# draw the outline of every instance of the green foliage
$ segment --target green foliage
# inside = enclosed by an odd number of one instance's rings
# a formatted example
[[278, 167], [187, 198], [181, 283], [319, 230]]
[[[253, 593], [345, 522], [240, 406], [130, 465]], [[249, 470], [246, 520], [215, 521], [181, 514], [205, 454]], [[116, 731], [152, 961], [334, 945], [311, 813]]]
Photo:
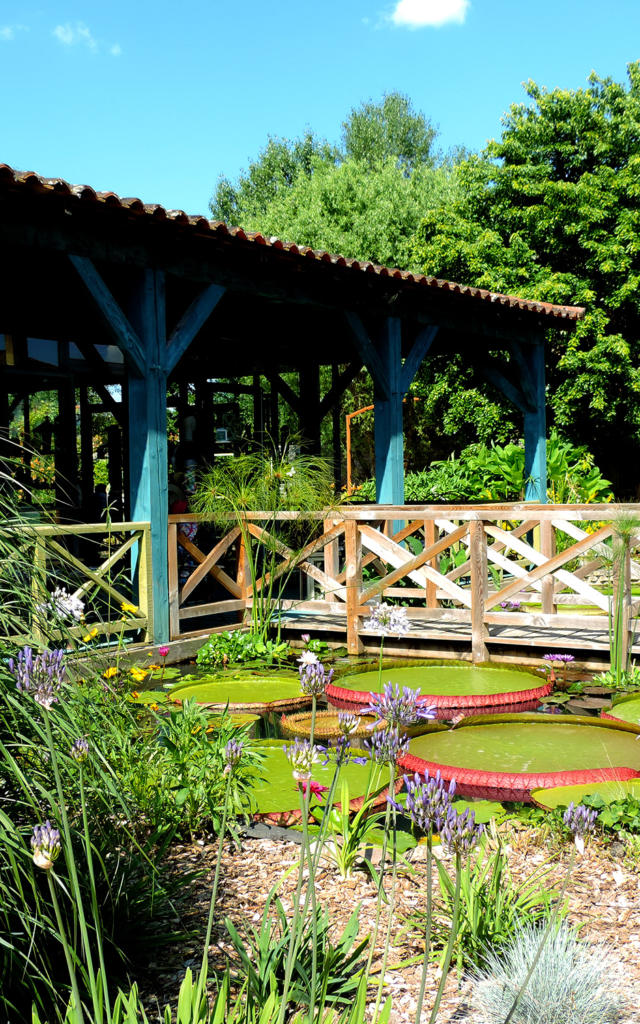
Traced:
[[235, 664], [260, 660], [269, 664], [286, 659], [291, 650], [287, 641], [276, 641], [245, 631], [235, 630], [211, 635], [204, 645], [199, 650], [196, 657], [197, 664], [203, 667], [216, 669]]
[[619, 800], [607, 801], [597, 792], [583, 797], [582, 801], [585, 805], [598, 811], [597, 822], [605, 830], [609, 829], [618, 832], [624, 831], [636, 834], [640, 833], [640, 799], [630, 794]]
[[[284, 980], [292, 927], [280, 900], [271, 896], [267, 901], [258, 929], [247, 922], [242, 935], [228, 917], [225, 924], [236, 954], [236, 961], [232, 968], [238, 979], [246, 979], [248, 997], [259, 1006], [265, 1001], [274, 980], [280, 992]], [[351, 916], [338, 940], [334, 943], [329, 936], [329, 916], [319, 908], [316, 913], [317, 1001], [319, 1005], [329, 1004], [348, 1005], [353, 999], [359, 984], [358, 969], [368, 938], [357, 943], [359, 906]], [[288, 995], [289, 1002], [294, 1005], [309, 1005], [313, 939], [313, 927], [311, 917], [307, 916], [296, 952]]]
[[[526, 485], [524, 474], [524, 447], [510, 443], [504, 446], [498, 445], [473, 444], [464, 449], [459, 456], [433, 462], [428, 470], [405, 476], [405, 497], [407, 501], [421, 503], [475, 501], [514, 501], [523, 499]], [[612, 499], [610, 482], [604, 479], [593, 461], [593, 457], [584, 446], [577, 447], [559, 436], [554, 428], [547, 439], [548, 493], [550, 501], [566, 503], [606, 502]], [[375, 481], [368, 481], [356, 491], [356, 500], [375, 501]]]
[[[346, 879], [350, 879], [355, 868], [360, 867], [368, 872], [374, 880], [378, 882], [378, 874], [370, 860], [365, 857], [366, 846], [372, 844], [385, 817], [384, 812], [372, 813], [376, 794], [369, 794], [356, 812], [351, 812], [348, 780], [343, 779], [341, 787], [340, 801], [325, 815], [325, 826], [327, 839], [323, 845], [323, 851], [337, 867], [340, 877]], [[317, 807], [311, 809], [314, 816], [319, 822], [323, 815], [323, 810]]]
[[260, 764], [259, 754], [246, 745], [246, 729], [236, 729], [228, 712], [218, 717], [214, 725], [209, 723], [209, 714], [193, 700], [184, 700], [179, 708], [161, 716], [155, 716], [158, 731], [145, 766], [128, 762], [121, 767], [123, 786], [129, 790], [139, 809], [158, 832], [198, 834], [206, 827], [219, 832], [227, 781], [224, 774], [226, 744], [232, 738], [245, 739], [245, 747], [241, 763], [234, 772], [229, 797], [230, 810], [237, 815], [248, 807], [249, 772]]
[[408, 173], [420, 166], [428, 164], [432, 161], [432, 145], [437, 133], [424, 114], [415, 112], [408, 97], [396, 92], [384, 95], [380, 103], [365, 102], [358, 108], [353, 108], [348, 118], [343, 124], [343, 144], [346, 157], [366, 165], [372, 171], [390, 159], [394, 160]]
[[[507, 858], [499, 843], [493, 850], [486, 842], [462, 868], [459, 928], [454, 951], [459, 970], [466, 966], [483, 964], [489, 949], [500, 948], [514, 936], [522, 925], [545, 920], [549, 917], [557, 894], [548, 887], [549, 869], [539, 868], [519, 883], [513, 882]], [[446, 945], [450, 934], [455, 883], [442, 861], [437, 860], [441, 899], [436, 901], [433, 918], [433, 941], [434, 953], [439, 956]], [[493, 830], [494, 839], [498, 836]]]
[[494, 290], [557, 303], [585, 305], [588, 313], [574, 334], [555, 338], [547, 350], [548, 401], [556, 423], [575, 441], [588, 436], [599, 462], [620, 475], [620, 488], [632, 493], [635, 480], [628, 477], [640, 437], [640, 422], [638, 354], [640, 320], [637, 295], [640, 266], [638, 239], [640, 220], [637, 180], [640, 163], [640, 63], [628, 66], [628, 87], [592, 74], [586, 89], [546, 91], [530, 81], [526, 87], [527, 103], [513, 105], [503, 120], [502, 138], [490, 143], [481, 155], [464, 160], [456, 169], [457, 187], [451, 199], [427, 212], [413, 246], [413, 258], [427, 273]]
[[634, 663], [626, 670], [621, 670], [620, 672], [610, 669], [593, 677], [592, 684], [609, 688], [618, 692], [632, 692], [640, 689], [640, 667]]
[[[300, 552], [308, 540], [319, 531], [317, 512], [328, 512], [335, 504], [333, 474], [328, 462], [319, 457], [300, 454], [295, 444], [289, 442], [277, 451], [262, 448], [218, 462], [203, 476], [193, 502], [195, 509], [209, 518], [226, 532], [233, 525], [239, 527], [252, 588], [252, 632], [266, 642], [275, 619], [279, 631], [279, 610], [285, 587], [300, 559]], [[257, 511], [268, 514], [259, 523], [259, 539], [250, 531], [247, 515]], [[278, 513], [294, 510], [297, 514], [294, 520], [279, 520]]]

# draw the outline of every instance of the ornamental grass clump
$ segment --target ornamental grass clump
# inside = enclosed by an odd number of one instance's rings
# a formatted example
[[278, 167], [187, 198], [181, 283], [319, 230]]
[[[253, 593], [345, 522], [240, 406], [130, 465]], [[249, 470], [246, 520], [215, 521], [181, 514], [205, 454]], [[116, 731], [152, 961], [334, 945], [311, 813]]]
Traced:
[[[474, 974], [471, 1002], [476, 1024], [504, 1024], [507, 1020], [514, 1024], [613, 1024], [620, 1020], [621, 1000], [612, 990], [610, 974], [616, 963], [610, 951], [602, 945], [585, 945], [566, 924], [562, 924], [554, 928], [538, 956], [543, 937], [541, 929], [535, 926], [524, 927], [503, 950], [487, 950], [485, 969]], [[520, 993], [515, 1011], [510, 1012], [514, 999]], [[535, 968], [529, 977], [530, 967], [535, 959]]]

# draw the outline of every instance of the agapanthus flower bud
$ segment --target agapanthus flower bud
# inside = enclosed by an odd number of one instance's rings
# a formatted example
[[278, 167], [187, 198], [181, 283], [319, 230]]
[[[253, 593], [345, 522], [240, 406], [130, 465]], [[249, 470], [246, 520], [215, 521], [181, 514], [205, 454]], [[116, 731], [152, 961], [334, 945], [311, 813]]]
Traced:
[[407, 794], [405, 811], [415, 825], [421, 832], [440, 831], [446, 821], [456, 787], [455, 779], [451, 780], [448, 786], [442, 779], [439, 770], [433, 778], [426, 771], [423, 780], [417, 772], [412, 778], [404, 775], [404, 781]]
[[70, 756], [79, 763], [83, 762], [88, 758], [89, 748], [87, 738], [81, 737], [74, 740], [69, 752]]
[[364, 741], [364, 745], [369, 752], [370, 758], [377, 763], [395, 764], [400, 757], [408, 754], [409, 744], [409, 738], [405, 735], [400, 734], [398, 728], [391, 726], [383, 730], [376, 730], [370, 739]]
[[32, 850], [33, 862], [39, 867], [48, 870], [52, 867], [60, 852], [60, 834], [58, 830], [52, 827], [48, 819], [43, 825], [34, 826], [30, 843]]
[[237, 766], [240, 762], [243, 755], [244, 747], [244, 742], [232, 738], [227, 742], [225, 749], [225, 774], [230, 774]]
[[75, 595], [70, 593], [65, 588], [57, 587], [49, 597], [47, 601], [37, 606], [37, 611], [41, 614], [49, 615], [56, 620], [63, 621], [68, 619], [72, 619], [79, 622], [83, 619], [84, 613], [84, 604], [80, 598]]
[[361, 721], [360, 717], [350, 712], [343, 711], [338, 713], [338, 723], [341, 734], [346, 737], [349, 737], [354, 734], [357, 730]]
[[301, 782], [311, 779], [313, 764], [318, 762], [320, 758], [320, 752], [319, 748], [311, 744], [310, 740], [301, 740], [296, 738], [292, 745], [284, 748], [285, 755], [292, 767], [292, 773], [295, 780]]
[[316, 659], [315, 662], [300, 664], [299, 669], [301, 692], [309, 696], [321, 696], [333, 678], [333, 670], [326, 671], [324, 665]]
[[383, 636], [392, 635], [404, 636], [410, 631], [410, 624], [407, 617], [407, 608], [380, 602], [373, 606], [370, 617], [364, 621], [362, 628], [367, 631], [377, 633]]
[[582, 854], [584, 851], [584, 840], [585, 836], [593, 832], [595, 827], [595, 823], [597, 818], [597, 810], [588, 808], [583, 804], [575, 805], [572, 801], [563, 815], [563, 822], [568, 829], [572, 832], [577, 850]]
[[34, 656], [32, 649], [26, 645], [18, 654], [17, 659], [9, 659], [8, 665], [10, 672], [15, 676], [17, 690], [22, 693], [29, 693], [37, 703], [48, 710], [58, 700], [57, 693], [66, 675], [66, 668], [63, 661], [65, 652], [61, 649], [51, 651], [47, 650]]
[[378, 721], [397, 726], [409, 726], [421, 720], [431, 719], [435, 717], [435, 707], [427, 705], [425, 701], [420, 701], [420, 688], [413, 690], [406, 686], [401, 689], [397, 683], [394, 687], [390, 681], [384, 685], [382, 694], [370, 693], [370, 704], [360, 709], [361, 713], [375, 715]]
[[454, 808], [450, 807], [445, 820], [440, 830], [440, 837], [443, 844], [454, 854], [461, 857], [466, 856], [477, 844], [485, 829], [484, 825], [475, 823], [475, 813], [467, 808], [463, 813], [458, 813]]
[[341, 735], [331, 742], [324, 746], [317, 745], [317, 749], [324, 754], [323, 765], [332, 762], [339, 766], [343, 766], [350, 763], [361, 764], [366, 764], [368, 758], [350, 747], [350, 737], [346, 735]]

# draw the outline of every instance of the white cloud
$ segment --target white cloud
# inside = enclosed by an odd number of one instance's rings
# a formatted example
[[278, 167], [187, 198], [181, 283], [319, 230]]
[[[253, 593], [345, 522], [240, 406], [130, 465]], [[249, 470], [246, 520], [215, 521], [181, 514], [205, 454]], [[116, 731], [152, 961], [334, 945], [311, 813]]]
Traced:
[[0, 41], [10, 41], [15, 39], [16, 33], [22, 31], [28, 31], [28, 27], [21, 24], [0, 26]]
[[82, 22], [76, 22], [74, 25], [68, 22], [67, 23], [58, 25], [53, 29], [53, 35], [62, 45], [71, 46], [79, 44], [87, 46], [91, 51], [97, 51], [98, 45], [88, 27]]
[[122, 55], [122, 49], [120, 44], [116, 43], [109, 48], [109, 54], [115, 57]]
[[433, 27], [439, 27], [448, 23], [463, 23], [470, 5], [470, 0], [398, 0], [390, 19], [397, 25], [410, 28]]

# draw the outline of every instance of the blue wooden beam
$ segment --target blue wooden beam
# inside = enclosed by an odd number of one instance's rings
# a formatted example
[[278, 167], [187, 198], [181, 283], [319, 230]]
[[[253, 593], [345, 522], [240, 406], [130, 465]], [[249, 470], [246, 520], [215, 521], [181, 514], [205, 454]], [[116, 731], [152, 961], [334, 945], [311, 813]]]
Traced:
[[165, 285], [163, 272], [146, 269], [141, 273], [130, 311], [131, 319], [143, 346], [145, 375], [140, 378], [128, 377], [130, 517], [135, 521], [150, 521], [151, 527], [152, 592], [154, 613], [153, 643], [167, 642], [169, 638], [168, 581], [168, 462], [167, 439], [167, 373], [165, 364], [166, 340]]
[[143, 377], [145, 373], [145, 353], [140, 338], [90, 259], [72, 254], [68, 254], [69, 259], [86, 286], [100, 310], [118, 346], [123, 352], [127, 361], [137, 375]]
[[486, 361], [481, 368], [484, 375], [496, 388], [502, 392], [509, 401], [525, 415], [533, 411], [534, 406], [529, 402], [522, 391], [517, 387], [515, 383], [507, 378], [498, 366]]
[[525, 500], [545, 504], [547, 500], [546, 426], [545, 364], [543, 340], [526, 347], [524, 351], [535, 396], [535, 408], [524, 415], [525, 457]]
[[403, 364], [400, 379], [400, 385], [403, 395], [406, 395], [413, 380], [420, 366], [431, 347], [438, 333], [438, 326], [434, 325], [427, 327], [420, 331], [416, 338], [410, 351]]
[[376, 486], [376, 501], [381, 504], [404, 504], [404, 492], [403, 393], [402, 389], [401, 338], [401, 320], [390, 316], [385, 322], [383, 333], [379, 343], [377, 352], [387, 386], [387, 394], [381, 394], [374, 379], [374, 411]]
[[391, 395], [387, 374], [387, 367], [385, 361], [380, 357], [359, 316], [348, 311], [345, 315], [352, 332], [353, 340], [361, 358], [372, 378], [376, 389], [381, 397], [388, 399]]
[[227, 290], [215, 284], [210, 284], [199, 293], [186, 310], [167, 343], [165, 358], [167, 374], [173, 370], [192, 342]]

